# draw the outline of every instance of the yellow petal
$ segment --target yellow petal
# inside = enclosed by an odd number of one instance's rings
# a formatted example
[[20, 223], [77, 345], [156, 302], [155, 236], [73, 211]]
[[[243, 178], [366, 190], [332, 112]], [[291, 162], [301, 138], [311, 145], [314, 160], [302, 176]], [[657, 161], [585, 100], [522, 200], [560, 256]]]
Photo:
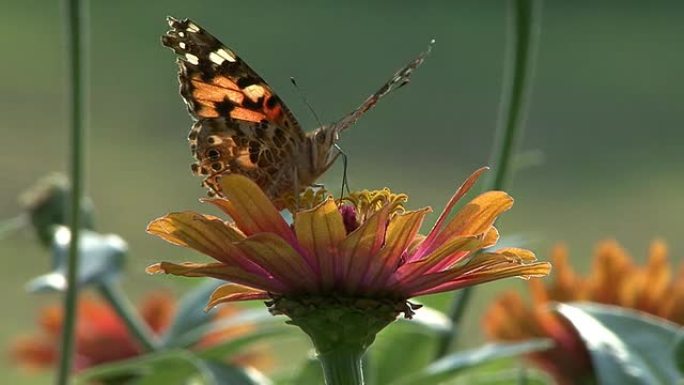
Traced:
[[299, 244], [309, 252], [311, 256], [317, 260], [320, 271], [321, 281], [325, 287], [334, 284], [334, 269], [335, 255], [337, 255], [337, 247], [344, 239], [346, 235], [346, 231], [342, 217], [336, 204], [332, 198], [328, 198], [325, 202], [310, 210], [302, 211], [298, 212], [295, 217], [294, 224], [295, 231]]
[[425, 208], [421, 210], [411, 211], [395, 216], [391, 219], [387, 228], [385, 244], [374, 261], [369, 267], [369, 269], [365, 276], [364, 281], [378, 281], [382, 282], [388, 278], [396, 269], [399, 264], [401, 257], [415, 239], [425, 217], [432, 210], [429, 208]]
[[516, 277], [525, 279], [547, 276], [551, 269], [551, 264], [547, 262], [522, 263], [511, 260], [506, 256], [494, 253], [481, 253], [477, 262], [438, 273], [425, 275], [404, 286], [410, 288], [408, 292], [411, 296], [423, 295], [455, 290], [466, 287], [510, 277]]
[[264, 291], [233, 283], [228, 283], [217, 288], [211, 295], [205, 310], [206, 311], [222, 303], [259, 299], [268, 299], [269, 297], [268, 293]]
[[480, 195], [461, 208], [440, 234], [437, 238], [436, 244], [444, 241], [444, 240], [454, 236], [471, 235], [483, 233], [491, 227], [498, 216], [505, 211], [511, 208], [513, 204], [513, 199], [506, 193], [502, 191], [490, 191]]
[[170, 243], [181, 246], [191, 248], [223, 262], [236, 262], [235, 260], [240, 258], [239, 251], [231, 243], [243, 238], [241, 234], [220, 219], [212, 216], [200, 214], [188, 211], [171, 213], [163, 217], [154, 220], [147, 226], [147, 232], [158, 236]]
[[470, 175], [457, 190], [451, 198], [440, 215], [438, 219], [426, 238], [425, 241], [418, 246], [416, 251], [412, 254], [419, 258], [423, 256], [432, 246], [435, 239], [441, 232], [442, 227], [450, 214], [453, 208], [463, 196], [465, 196], [477, 181], [482, 174], [490, 168], [487, 167], [482, 167]]
[[464, 256], [476, 249], [479, 249], [482, 242], [482, 237], [470, 235], [468, 236], [456, 237], [443, 244], [424, 258], [420, 260], [404, 264], [396, 272], [395, 279], [399, 281], [406, 281], [422, 275], [431, 270], [437, 265], [442, 263], [445, 259], [451, 257], [456, 254]]
[[231, 266], [220, 263], [212, 263], [206, 264], [185, 262], [187, 263], [178, 264], [167, 262], [160, 262], [147, 267], [146, 272], [149, 274], [170, 274], [179, 276], [194, 277], [210, 277], [238, 283], [271, 292], [278, 293], [282, 292], [284, 288], [283, 284], [269, 277], [259, 275], [248, 272], [237, 266]]
[[288, 288], [294, 291], [306, 288], [307, 289], [315, 288], [318, 282], [316, 280], [317, 276], [307, 263], [303, 256], [290, 245], [277, 235], [270, 233], [258, 233], [237, 244], [240, 249], [246, 254], [248, 258], [256, 263], [278, 280], [287, 284]]
[[262, 232], [270, 232], [278, 235], [290, 243], [294, 241], [293, 233], [276, 208], [258, 185], [246, 177], [238, 174], [230, 174], [222, 177], [220, 182], [223, 192], [227, 199], [216, 198], [203, 200], [215, 205], [228, 214], [235, 222], [238, 228], [248, 236]]
[[336, 269], [339, 269], [337, 277], [342, 278], [342, 284], [347, 288], [351, 290], [357, 287], [360, 282], [363, 278], [369, 264], [376, 256], [384, 242], [389, 213], [390, 205], [385, 205], [371, 216], [355, 230], [351, 233], [340, 243], [339, 250], [339, 265], [336, 265]]

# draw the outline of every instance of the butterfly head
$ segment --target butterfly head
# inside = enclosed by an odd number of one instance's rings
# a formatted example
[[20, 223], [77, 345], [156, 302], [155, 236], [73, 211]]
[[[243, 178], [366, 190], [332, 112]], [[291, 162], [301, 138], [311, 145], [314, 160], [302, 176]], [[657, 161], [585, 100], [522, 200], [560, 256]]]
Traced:
[[302, 152], [302, 156], [307, 157], [305, 162], [308, 166], [306, 172], [310, 175], [303, 175], [303, 180], [310, 178], [314, 179], [318, 177], [330, 167], [339, 154], [339, 152], [335, 150], [334, 145], [339, 139], [338, 132], [331, 126], [322, 126], [312, 131], [307, 133], [306, 150]]

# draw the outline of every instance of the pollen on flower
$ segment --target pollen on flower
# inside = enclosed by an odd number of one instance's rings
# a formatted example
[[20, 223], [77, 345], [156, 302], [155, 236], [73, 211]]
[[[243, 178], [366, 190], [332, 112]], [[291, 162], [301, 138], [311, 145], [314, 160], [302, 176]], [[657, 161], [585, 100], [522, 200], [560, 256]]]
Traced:
[[355, 208], [356, 216], [357, 220], [362, 223], [377, 211], [387, 206], [389, 215], [391, 217], [405, 212], [404, 204], [409, 199], [406, 194], [398, 193], [393, 193], [387, 188], [380, 190], [364, 190], [356, 192], [352, 192], [341, 199], [342, 203], [347, 202]]

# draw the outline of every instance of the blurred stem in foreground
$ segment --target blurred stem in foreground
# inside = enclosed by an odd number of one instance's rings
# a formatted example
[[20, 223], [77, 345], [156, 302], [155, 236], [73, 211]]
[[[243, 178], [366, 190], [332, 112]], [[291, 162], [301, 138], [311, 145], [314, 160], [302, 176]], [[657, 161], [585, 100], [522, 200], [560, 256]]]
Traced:
[[[511, 177], [514, 151], [524, 125], [525, 118], [527, 97], [529, 92], [529, 82], [533, 72], [533, 64], [537, 49], [541, 18], [542, 0], [509, 0], [507, 52], [505, 56], [503, 80], [494, 148], [492, 154], [491, 164], [494, 168], [494, 175], [484, 186], [484, 190], [504, 190]], [[443, 335], [439, 341], [436, 358], [441, 358], [448, 352], [451, 345], [455, 344], [462, 325], [463, 318], [472, 293], [472, 286], [456, 292], [449, 315], [453, 323], [451, 332]]]
[[66, 0], [66, 8], [65, 17], [67, 32], [67, 46], [69, 75], [70, 109], [69, 114], [71, 130], [70, 167], [71, 175], [71, 197], [69, 211], [69, 221], [71, 237], [68, 261], [67, 282], [67, 288], [64, 300], [64, 312], [65, 316], [62, 333], [61, 350], [56, 382], [59, 385], [66, 385], [73, 365], [74, 337], [78, 289], [77, 279], [78, 275], [79, 240], [81, 221], [81, 204], [83, 193], [83, 167], [84, 145], [83, 139], [84, 113], [84, 92], [83, 71], [85, 54], [84, 50], [82, 25], [85, 25], [85, 13], [80, 0]]
[[99, 292], [108, 302], [126, 325], [131, 334], [139, 341], [143, 350], [149, 352], [157, 350], [161, 345], [148, 325], [142, 320], [137, 311], [126, 295], [122, 292], [118, 284], [110, 281], [104, 281], [98, 286]]

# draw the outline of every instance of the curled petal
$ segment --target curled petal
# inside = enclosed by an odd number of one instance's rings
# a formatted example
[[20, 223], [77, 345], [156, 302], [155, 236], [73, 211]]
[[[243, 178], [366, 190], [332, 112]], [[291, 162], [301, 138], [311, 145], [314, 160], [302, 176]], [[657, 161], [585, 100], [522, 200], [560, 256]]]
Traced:
[[222, 177], [220, 182], [223, 192], [227, 199], [216, 198], [202, 200], [215, 205], [230, 216], [235, 222], [238, 228], [248, 236], [262, 232], [270, 232], [278, 235], [290, 243], [295, 244], [294, 234], [277, 209], [256, 183], [244, 176], [237, 174], [230, 174]]
[[321, 274], [321, 282], [324, 287], [328, 287], [334, 285], [334, 256], [337, 255], [337, 246], [343, 241], [346, 236], [346, 231], [342, 216], [334, 200], [330, 198], [324, 202], [311, 210], [300, 211], [296, 214], [294, 222], [295, 232], [300, 245], [313, 256], [317, 259], [317, 263]]
[[390, 205], [386, 205], [372, 214], [369, 218], [343, 240], [339, 246], [339, 265], [335, 265], [336, 271], [336, 277], [340, 280], [342, 285], [348, 289], [353, 291], [359, 284], [363, 278], [369, 266], [384, 243], [388, 219], [389, 215]]
[[407, 263], [397, 269], [393, 280], [399, 284], [406, 282], [423, 275], [427, 272], [434, 269], [436, 265], [441, 265], [444, 259], [465, 256], [472, 251], [479, 248], [482, 242], [481, 237], [471, 235], [469, 236], [457, 237], [445, 243], [421, 260]]
[[310, 289], [316, 287], [316, 280], [311, 278], [317, 276], [306, 262], [303, 256], [299, 253], [289, 244], [277, 235], [270, 233], [260, 233], [252, 236], [237, 244], [247, 257], [259, 265], [280, 281], [286, 283], [291, 292], [306, 288]]
[[413, 280], [405, 285], [410, 287], [411, 295], [422, 295], [454, 290], [482, 283], [509, 277], [517, 277], [525, 279], [547, 276], [552, 266], [547, 262], [535, 262], [534, 254], [529, 250], [513, 248], [510, 248], [491, 253], [480, 253], [473, 257], [467, 264], [436, 273], [424, 275]]
[[205, 310], [207, 311], [221, 303], [260, 299], [268, 299], [269, 297], [268, 293], [264, 291], [233, 283], [228, 283], [217, 288], [211, 295]]
[[374, 263], [370, 265], [368, 270], [365, 275], [364, 284], [371, 282], [381, 285], [397, 268], [403, 255], [415, 239], [418, 232], [427, 213], [431, 211], [428, 207], [421, 210], [411, 211], [397, 215], [391, 219], [387, 228], [385, 245], [382, 248], [375, 259]]
[[149, 274], [170, 274], [179, 276], [194, 277], [211, 277], [243, 284], [257, 289], [261, 289], [265, 291], [278, 293], [283, 291], [285, 287], [282, 283], [271, 277], [253, 274], [235, 266], [231, 266], [221, 263], [199, 264], [201, 263], [187, 263], [178, 264], [167, 262], [160, 262], [147, 267], [146, 272]]
[[438, 219], [425, 240], [418, 248], [417, 252], [412, 254], [418, 258], [426, 253], [435, 240], [435, 238], [440, 232], [443, 225], [453, 208], [460, 199], [467, 194], [483, 173], [489, 169], [488, 167], [482, 167], [470, 175], [457, 190], [451, 198], [440, 215]]
[[147, 232], [158, 236], [170, 243], [181, 246], [191, 248], [212, 257], [218, 261], [233, 265], [237, 265], [248, 271], [255, 272], [260, 272], [260, 268], [248, 260], [238, 248], [234, 246], [233, 242], [244, 239], [243, 235], [220, 219], [212, 216], [200, 214], [188, 211], [172, 213], [151, 222], [147, 228]]

